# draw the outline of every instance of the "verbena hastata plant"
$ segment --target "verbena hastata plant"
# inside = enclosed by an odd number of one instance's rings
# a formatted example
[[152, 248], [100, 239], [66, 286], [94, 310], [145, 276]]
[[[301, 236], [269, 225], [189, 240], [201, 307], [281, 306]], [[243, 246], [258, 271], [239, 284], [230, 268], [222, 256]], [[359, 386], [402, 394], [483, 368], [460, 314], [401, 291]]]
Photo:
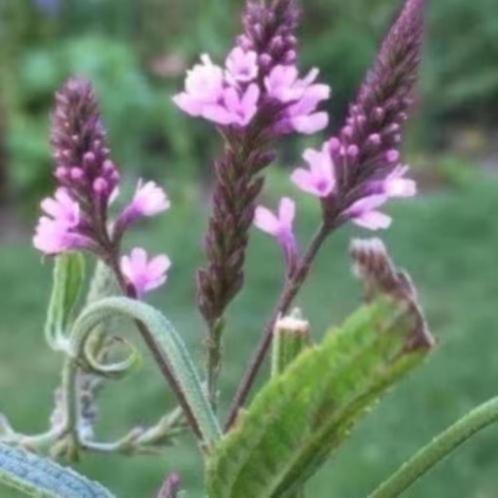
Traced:
[[[256, 203], [264, 185], [265, 172], [275, 158], [274, 147], [290, 133], [315, 134], [328, 126], [328, 116], [319, 106], [330, 97], [330, 86], [320, 82], [318, 70], [300, 74], [296, 34], [300, 13], [294, 0], [248, 0], [243, 18], [244, 30], [221, 68], [206, 54], [188, 74], [184, 90], [172, 100], [185, 113], [212, 122], [221, 136], [223, 149], [215, 163], [215, 182], [209, 226], [205, 241], [206, 263], [197, 275], [197, 304], [206, 324], [208, 348], [204, 376], [194, 363], [181, 336], [160, 311], [145, 303], [147, 294], [165, 283], [170, 263], [166, 255], [150, 256], [141, 246], [124, 255], [121, 242], [135, 223], [166, 211], [170, 204], [166, 193], [154, 182], [140, 180], [132, 199], [115, 218], [110, 217], [111, 204], [117, 201], [121, 176], [110, 154], [94, 91], [88, 82], [74, 77], [57, 94], [53, 120], [52, 138], [57, 186], [53, 197], [44, 200], [34, 240], [35, 248], [54, 259], [54, 281], [46, 327], [47, 344], [63, 357], [63, 373], [48, 431], [38, 435], [19, 434], [4, 417], [0, 421], [0, 481], [36, 497], [111, 497], [111, 492], [46, 458], [75, 460], [86, 452], [132, 455], [160, 451], [188, 430], [195, 436], [204, 459], [205, 493], [209, 498], [304, 498], [306, 482], [339, 447], [357, 423], [383, 394], [423, 360], [434, 345], [409, 275], [395, 267], [380, 239], [353, 241], [351, 251], [355, 272], [365, 286], [366, 303], [317, 343], [313, 342], [305, 312], [291, 309], [325, 240], [349, 221], [367, 230], [387, 229], [392, 220], [380, 210], [392, 198], [412, 197], [417, 190], [400, 153], [404, 125], [412, 109], [423, 34], [424, 0], [408, 0], [388, 33], [339, 133], [317, 148], [304, 151], [303, 164], [290, 175], [298, 191], [314, 197], [321, 208], [318, 227], [306, 250], [301, 249], [294, 232], [296, 201], [284, 197], [273, 211]], [[252, 225], [271, 235], [282, 248], [285, 270], [281, 292], [238, 388], [224, 424], [217, 409], [224, 334], [229, 332], [225, 311], [243, 287], [245, 255]], [[138, 356], [132, 345], [116, 335], [118, 317], [132, 320], [178, 403], [153, 426], [132, 428], [117, 441], [99, 441], [94, 432], [99, 394], [104, 383], [123, 377], [135, 364]], [[396, 497], [424, 473], [475, 432], [498, 419], [498, 401], [492, 400], [466, 416], [418, 453], [370, 495], [376, 498]], [[157, 497], [174, 498], [182, 493], [178, 474], [168, 475]], [[271, 376], [249, 400], [255, 380], [266, 359], [271, 357]], [[94, 259], [97, 266], [85, 300], [80, 297], [86, 285], [85, 260]]]

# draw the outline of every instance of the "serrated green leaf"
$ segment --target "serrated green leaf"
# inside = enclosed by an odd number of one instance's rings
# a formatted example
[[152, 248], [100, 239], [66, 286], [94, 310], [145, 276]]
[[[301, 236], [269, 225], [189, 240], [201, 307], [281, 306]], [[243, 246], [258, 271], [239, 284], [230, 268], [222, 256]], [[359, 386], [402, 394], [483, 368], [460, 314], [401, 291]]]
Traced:
[[0, 483], [8, 487], [19, 490], [29, 496], [40, 498], [114, 498], [113, 494], [98, 483], [91, 481], [68, 468], [63, 467], [48, 459], [37, 456], [20, 449], [15, 449], [0, 443]]
[[48, 309], [45, 327], [45, 333], [46, 339], [50, 347], [55, 350], [63, 349], [66, 342], [67, 332], [74, 317], [77, 304], [84, 284], [85, 274], [85, 261], [82, 253], [65, 253], [56, 257], [54, 267], [52, 292]]
[[[205, 444], [209, 447], [213, 446], [221, 437], [221, 429], [202, 388], [200, 378], [183, 340], [163, 314], [148, 304], [124, 297], [110, 297], [92, 304], [86, 308], [75, 323], [71, 337], [71, 353], [74, 357], [81, 358], [85, 350], [85, 344], [95, 327], [100, 323], [114, 317], [122, 316], [143, 323], [152, 336], [156, 346], [163, 354], [172, 370], [174, 375], [197, 422]], [[93, 366], [98, 369], [98, 364]]]
[[272, 379], [258, 394], [247, 412], [240, 415], [234, 428], [228, 433], [211, 454], [207, 464], [207, 485], [210, 498], [272, 498], [292, 496], [338, 446], [345, 440], [353, 426], [381, 395], [424, 357], [428, 349], [413, 340], [420, 322], [413, 308], [403, 301], [382, 298], [370, 305], [362, 308], [351, 316], [342, 327], [327, 334], [322, 344], [303, 353], [279, 376]]

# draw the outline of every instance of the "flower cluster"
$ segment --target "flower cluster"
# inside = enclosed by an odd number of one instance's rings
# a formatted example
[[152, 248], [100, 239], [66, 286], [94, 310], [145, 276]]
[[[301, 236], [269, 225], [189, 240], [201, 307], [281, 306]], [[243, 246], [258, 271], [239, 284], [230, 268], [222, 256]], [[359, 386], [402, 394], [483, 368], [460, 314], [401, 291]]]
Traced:
[[272, 132], [276, 135], [290, 133], [294, 131], [306, 134], [312, 134], [325, 128], [329, 122], [327, 112], [316, 112], [319, 104], [330, 97], [330, 87], [324, 84], [317, 84], [318, 70], [314, 69], [304, 78], [299, 78], [298, 70], [294, 64], [274, 66], [268, 74], [261, 79], [261, 60], [256, 52], [236, 46], [227, 57], [224, 69], [214, 64], [208, 55], [202, 55], [200, 63], [188, 72], [185, 84], [185, 91], [175, 96], [173, 100], [183, 111], [194, 117], [201, 117], [222, 126], [230, 126], [244, 128], [250, 125], [257, 114], [267, 115], [271, 109], [276, 119], [271, 124]]
[[[295, 169], [291, 177], [292, 182], [301, 190], [318, 198], [323, 208], [324, 224], [332, 228], [349, 221], [369, 230], [387, 229], [391, 223], [391, 218], [380, 210], [391, 198], [404, 198], [416, 195], [417, 189], [415, 181], [406, 177], [409, 167], [402, 162], [400, 150], [402, 139], [402, 128], [413, 102], [413, 94], [419, 62], [423, 25], [423, 0], [408, 0], [402, 12], [385, 39], [375, 63], [365, 80], [338, 136], [330, 138], [319, 150], [307, 149], [303, 157], [308, 167]], [[273, 232], [284, 251], [288, 249], [288, 243], [277, 232]], [[257, 227], [271, 233], [257, 216], [254, 221]]]
[[57, 94], [55, 111], [53, 116], [52, 139], [53, 154], [56, 165], [55, 174], [58, 186], [54, 196], [47, 198], [41, 203], [42, 215], [38, 223], [33, 241], [36, 248], [46, 255], [56, 255], [67, 251], [88, 250], [96, 254], [110, 266], [118, 270], [128, 292], [139, 296], [163, 284], [170, 261], [164, 256], [159, 256], [148, 263], [146, 252], [138, 248], [128, 257], [123, 257], [119, 267], [119, 245], [124, 231], [138, 219], [153, 216], [169, 209], [169, 202], [164, 191], [153, 182], [139, 183], [132, 201], [125, 207], [112, 226], [109, 222], [109, 207], [118, 194], [120, 176], [116, 165], [112, 162], [96, 100], [90, 84], [78, 77], [68, 81]]

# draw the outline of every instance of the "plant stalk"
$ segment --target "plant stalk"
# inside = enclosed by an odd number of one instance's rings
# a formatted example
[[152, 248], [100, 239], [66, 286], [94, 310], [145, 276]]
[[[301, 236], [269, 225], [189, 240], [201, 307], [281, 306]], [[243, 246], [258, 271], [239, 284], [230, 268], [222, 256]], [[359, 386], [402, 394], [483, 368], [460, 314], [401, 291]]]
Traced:
[[[151, 333], [141, 322], [135, 320], [135, 324], [141, 335], [144, 342], [150, 351], [163, 376], [166, 380], [176, 396], [177, 400], [185, 415], [187, 422], [198, 439], [202, 439], [201, 431], [182, 390], [176, 379], [168, 362], [161, 351], [157, 346]], [[114, 256], [109, 263], [111, 268], [115, 274], [118, 282], [125, 295], [133, 299], [137, 297], [127, 284], [124, 278], [117, 260]]]
[[472, 436], [481, 430], [498, 421], [498, 396], [474, 409], [442, 433], [417, 453], [389, 478], [370, 494], [368, 498], [394, 498], [400, 495], [420, 478]]
[[237, 417], [239, 410], [244, 406], [256, 378], [261, 368], [272, 342], [273, 334], [275, 323], [279, 316], [287, 313], [294, 300], [310, 272], [313, 263], [320, 249], [327, 238], [334, 228], [336, 228], [335, 224], [328, 224], [322, 223], [315, 235], [305, 255], [301, 260], [296, 270], [287, 278], [270, 320], [268, 321], [259, 344], [256, 349], [245, 372], [241, 382], [238, 388], [231, 406], [225, 429], [227, 431], [231, 428]]

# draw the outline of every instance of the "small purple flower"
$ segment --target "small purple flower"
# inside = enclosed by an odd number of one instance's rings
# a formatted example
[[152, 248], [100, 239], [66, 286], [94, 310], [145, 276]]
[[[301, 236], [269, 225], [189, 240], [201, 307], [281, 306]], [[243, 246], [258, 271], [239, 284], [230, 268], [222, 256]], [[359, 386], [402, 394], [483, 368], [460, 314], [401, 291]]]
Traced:
[[235, 47], [230, 53], [226, 61], [226, 70], [227, 80], [231, 83], [248, 83], [253, 81], [257, 78], [259, 70], [257, 62], [257, 54], [253, 51], [245, 51], [239, 47]]
[[361, 227], [374, 231], [389, 228], [392, 222], [392, 218], [376, 209], [380, 207], [386, 203], [387, 197], [383, 195], [376, 195], [364, 198], [357, 201], [350, 207], [344, 213], [346, 217], [351, 219], [354, 223]]
[[131, 252], [129, 256], [123, 256], [121, 259], [121, 271], [128, 281], [133, 287], [136, 293], [137, 297], [141, 298], [147, 293], [163, 285], [167, 279], [167, 272], [171, 265], [169, 258], [165, 255], [159, 255], [149, 260], [148, 256], [145, 250], [141, 248], [134, 248]]
[[311, 70], [305, 78], [299, 79], [299, 74], [296, 66], [276, 66], [265, 79], [265, 86], [269, 97], [287, 105], [284, 110], [283, 117], [276, 127], [286, 134], [295, 131], [305, 134], [313, 134], [324, 129], [329, 121], [327, 112], [316, 112], [320, 103], [330, 98], [331, 90], [328, 85], [315, 83], [319, 73], [318, 69]]
[[201, 58], [202, 63], [195, 65], [192, 69], [187, 72], [187, 77], [185, 83], [185, 91], [173, 97], [174, 103], [181, 109], [188, 114], [195, 117], [203, 116], [203, 112], [206, 106], [218, 104], [223, 95], [224, 85], [224, 76], [222, 68], [213, 64], [208, 54], [203, 54]]
[[294, 266], [297, 254], [297, 245], [293, 227], [296, 209], [294, 200], [288, 198], [282, 198], [279, 205], [278, 213], [276, 215], [268, 209], [262, 206], [258, 206], [255, 211], [254, 223], [256, 227], [274, 237], [282, 248], [288, 269], [291, 270]]
[[48, 255], [57, 254], [66, 251], [84, 248], [91, 246], [91, 241], [78, 232], [78, 228], [81, 222], [80, 208], [78, 204], [73, 200], [65, 189], [59, 188], [56, 192], [54, 198], [46, 198], [41, 204], [44, 214], [40, 219], [36, 229], [33, 241], [35, 248]]
[[417, 185], [415, 181], [404, 176], [409, 170], [409, 166], [398, 166], [390, 173], [384, 181], [383, 186], [384, 193], [389, 197], [399, 197], [403, 198], [416, 196], [417, 192]]
[[168, 210], [170, 206], [170, 202], [164, 190], [154, 182], [150, 181], [145, 183], [141, 180], [139, 180], [133, 199], [128, 206], [127, 205], [119, 217], [116, 226], [122, 231], [137, 220], [143, 217], [151, 217]]
[[299, 168], [292, 173], [291, 179], [300, 189], [317, 197], [322, 198], [328, 197], [334, 190], [336, 185], [336, 181], [333, 162], [328, 149], [328, 144], [324, 144], [320, 151], [310, 149], [306, 150], [303, 156], [305, 160], [309, 165], [309, 169]]
[[255, 115], [258, 109], [257, 105], [260, 93], [257, 85], [252, 84], [247, 87], [244, 93], [230, 86], [224, 90], [220, 103], [213, 105], [209, 105], [204, 108], [203, 117], [206, 119], [221, 125], [237, 125], [241, 127], [246, 127], [251, 121]]

